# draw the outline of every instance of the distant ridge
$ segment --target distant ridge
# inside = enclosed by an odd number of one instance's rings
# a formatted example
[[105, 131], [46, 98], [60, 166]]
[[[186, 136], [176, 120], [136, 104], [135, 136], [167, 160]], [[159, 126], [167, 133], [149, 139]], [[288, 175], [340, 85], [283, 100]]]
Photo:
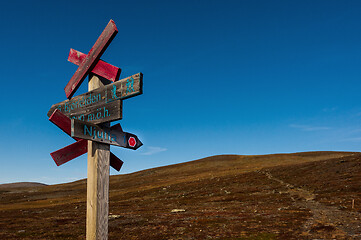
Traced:
[[[215, 176], [226, 175], [236, 173], [242, 173], [254, 171], [264, 168], [278, 166], [283, 166], [318, 161], [326, 160], [334, 158], [340, 158], [357, 154], [360, 152], [337, 151], [310, 151], [306, 152], [284, 153], [279, 153], [259, 155], [246, 155], [228, 154], [216, 155], [202, 158], [181, 163], [167, 165], [143, 170], [131, 173], [115, 175], [110, 176], [111, 183], [125, 178], [142, 177], [150, 175], [151, 179], [154, 175], [161, 180], [163, 177], [166, 182], [170, 176], [172, 180], [177, 178], [183, 179], [189, 177], [201, 178], [206, 177], [207, 179], [210, 174]], [[64, 186], [74, 187], [76, 186], [85, 184], [86, 179], [82, 179], [72, 182], [50, 185], [34, 182], [21, 182], [0, 184], [0, 189], [27, 188], [49, 186], [59, 187]]]
[[18, 183], [14, 183], [0, 184], [0, 189], [4, 190], [5, 189], [23, 188], [33, 188], [38, 187], [47, 186], [46, 184], [34, 182], [16, 182]]
[[279, 166], [284, 166], [332, 159], [350, 156], [358, 153], [356, 152], [326, 151], [310, 151], [308, 152], [282, 153], [259, 155], [236, 155], [228, 154], [211, 156], [186, 162], [159, 167], [144, 170], [132, 173], [111, 176], [111, 183], [114, 181], [122, 181], [128, 178], [136, 178], [140, 177], [144, 179], [144, 177], [151, 178], [147, 180], [151, 183], [158, 182], [154, 179], [158, 179], [160, 183], [164, 181], [178, 182], [189, 181], [192, 179], [199, 179], [208, 178], [211, 174], [213, 177], [218, 176], [250, 172], [265, 168]]

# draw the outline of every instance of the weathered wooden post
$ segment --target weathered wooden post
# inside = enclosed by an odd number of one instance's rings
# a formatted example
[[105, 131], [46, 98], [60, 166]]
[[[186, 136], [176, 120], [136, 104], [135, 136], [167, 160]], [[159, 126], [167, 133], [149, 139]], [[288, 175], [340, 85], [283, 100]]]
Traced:
[[[88, 156], [86, 237], [87, 240], [100, 240], [108, 239], [109, 188], [109, 165], [119, 171], [123, 163], [120, 159], [110, 152], [110, 144], [135, 150], [143, 145], [136, 135], [123, 131], [119, 123], [111, 127], [109, 122], [122, 119], [122, 100], [142, 94], [142, 73], [138, 73], [118, 81], [120, 73], [120, 69], [99, 59], [118, 31], [114, 23], [111, 19], [103, 32], [87, 55], [75, 50], [71, 49], [68, 60], [80, 66], [65, 87], [65, 92], [68, 99], [62, 102], [53, 105], [48, 112], [49, 120], [73, 138], [76, 142], [50, 154], [58, 166], [67, 162], [87, 152]], [[74, 97], [72, 96], [89, 73], [88, 92]], [[114, 82], [110, 84], [102, 82], [97, 75]]]
[[[88, 140], [88, 157], [87, 190], [87, 204], [86, 227], [86, 240], [108, 239], [108, 233], [109, 193], [109, 174], [110, 152], [110, 145]], [[90, 91], [104, 86], [97, 76], [89, 76], [88, 90]], [[106, 127], [110, 127], [110, 123], [105, 123]]]

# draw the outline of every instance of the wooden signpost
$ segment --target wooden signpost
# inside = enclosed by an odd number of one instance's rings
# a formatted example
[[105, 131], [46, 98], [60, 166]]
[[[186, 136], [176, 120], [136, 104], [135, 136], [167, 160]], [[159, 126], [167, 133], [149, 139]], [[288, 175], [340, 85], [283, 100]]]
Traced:
[[143, 145], [136, 135], [129, 133], [125, 132], [124, 133], [119, 123], [111, 128], [104, 127], [102, 128], [98, 125], [75, 119], [71, 119], [71, 136], [73, 137], [85, 139], [117, 146], [126, 148], [130, 148], [135, 150]]
[[[122, 116], [122, 100], [142, 94], [143, 78], [142, 73], [138, 73], [118, 81], [121, 69], [99, 59], [118, 32], [115, 22], [111, 20], [108, 24], [92, 48], [87, 55], [73, 49], [70, 50], [68, 60], [79, 66], [77, 70], [64, 89], [67, 99], [52, 106], [48, 112], [49, 120], [74, 139], [76, 142], [54, 152], [50, 154], [57, 165], [61, 165], [87, 152], [88, 156], [87, 201], [86, 240], [108, 239], [109, 187], [109, 165], [119, 171], [123, 163], [120, 159], [110, 152], [110, 145], [137, 150], [142, 144], [137, 136], [123, 131], [119, 123], [110, 127], [110, 121], [120, 120]], [[89, 76], [88, 92], [72, 98], [76, 91], [88, 74]], [[113, 83], [104, 83], [98, 76]]]

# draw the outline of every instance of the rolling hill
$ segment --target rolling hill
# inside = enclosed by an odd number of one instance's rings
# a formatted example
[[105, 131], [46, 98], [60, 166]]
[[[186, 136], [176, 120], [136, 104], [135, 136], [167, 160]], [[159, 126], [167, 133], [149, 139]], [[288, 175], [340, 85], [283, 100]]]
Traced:
[[[129, 174], [110, 176], [110, 194], [109, 239], [299, 239], [361, 239], [361, 153], [347, 152], [305, 152], [303, 153], [260, 155], [249, 156], [231, 155], [214, 156], [179, 164], [151, 169]], [[0, 185], [0, 239], [85, 239], [86, 191], [86, 179], [70, 183], [46, 186], [38, 185], [23, 186], [16, 188]]]
[[14, 183], [0, 184], [0, 190], [2, 189], [7, 190], [12, 189], [33, 188], [45, 186], [48, 186], [45, 184], [33, 182], [18, 182]]

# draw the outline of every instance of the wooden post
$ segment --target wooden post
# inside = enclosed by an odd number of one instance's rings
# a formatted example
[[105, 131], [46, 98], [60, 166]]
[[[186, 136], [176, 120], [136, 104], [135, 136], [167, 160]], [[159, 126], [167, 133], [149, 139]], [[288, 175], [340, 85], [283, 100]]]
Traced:
[[[136, 74], [124, 79], [117, 81], [121, 70], [118, 68], [100, 60], [102, 55], [118, 32], [118, 30], [113, 20], [110, 20], [106, 27], [87, 55], [74, 50], [70, 50], [69, 61], [80, 65], [64, 89], [68, 100], [52, 106], [48, 113], [49, 119], [51, 121], [66, 133], [73, 136], [77, 142], [50, 154], [58, 165], [60, 165], [87, 152], [88, 156], [87, 199], [86, 240], [108, 240], [109, 189], [109, 165], [119, 171], [123, 163], [120, 159], [110, 152], [110, 147], [109, 143], [113, 143], [113, 139], [107, 144], [100, 140], [100, 133], [107, 133], [110, 128], [110, 121], [118, 120], [122, 118], [122, 100], [142, 94], [142, 73]], [[101, 142], [92, 141], [84, 142], [90, 138], [82, 139], [78, 139], [75, 135], [73, 128], [76, 126], [74, 118], [78, 118], [78, 120], [88, 121], [99, 126], [91, 125], [104, 132], [96, 132], [97, 140]], [[113, 126], [115, 132], [123, 137], [123, 143], [118, 142], [115, 145], [133, 149], [135, 150], [142, 145], [136, 135], [123, 131], [119, 124]], [[88, 74], [89, 76], [88, 93], [72, 98], [75, 93]], [[109, 84], [111, 79], [114, 83], [106, 88], [103, 86]], [[93, 89], [102, 88], [94, 95]], [[100, 79], [91, 73], [93, 72], [102, 78]]]
[[[88, 141], [88, 165], [87, 188], [87, 207], [86, 230], [86, 240], [108, 240], [108, 224], [109, 202], [109, 179], [110, 145], [92, 141]], [[93, 76], [89, 75], [89, 83], [88, 87], [90, 91], [99, 87], [103, 87], [104, 85], [97, 76]], [[110, 127], [108, 122], [107, 125], [102, 125]]]

